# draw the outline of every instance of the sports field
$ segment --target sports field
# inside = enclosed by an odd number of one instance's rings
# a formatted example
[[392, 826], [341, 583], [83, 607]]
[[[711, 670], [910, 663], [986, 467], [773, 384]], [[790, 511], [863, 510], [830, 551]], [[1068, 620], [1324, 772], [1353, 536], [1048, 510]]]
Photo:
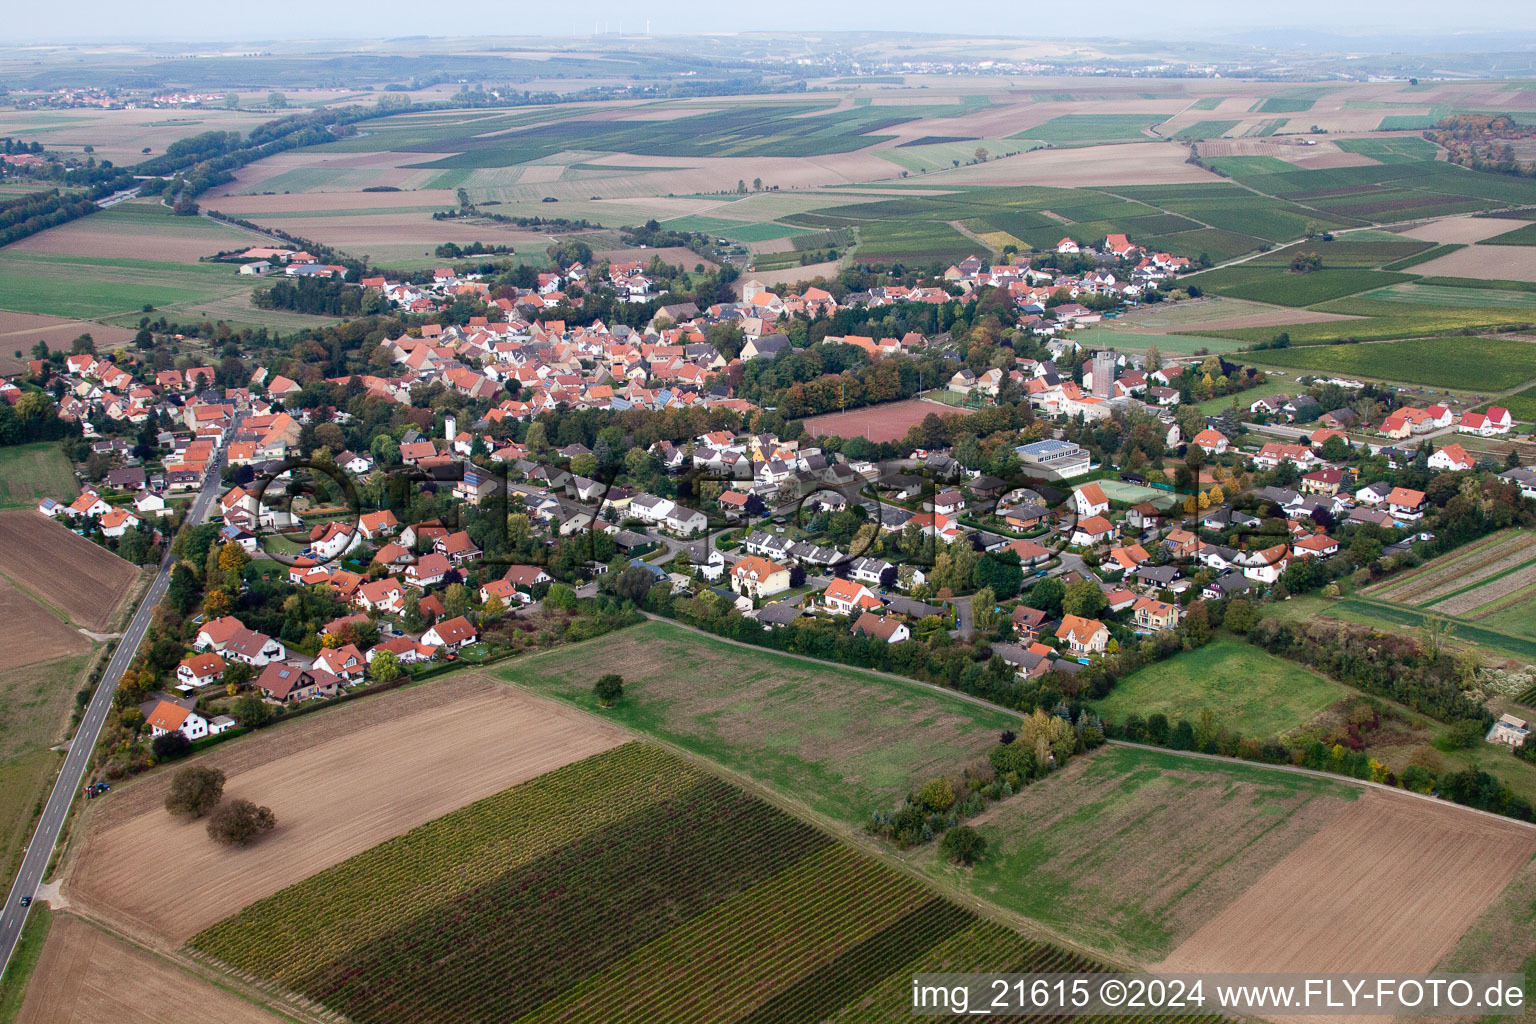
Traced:
[[861, 826], [873, 810], [895, 806], [911, 789], [937, 774], [955, 775], [981, 757], [1015, 716], [955, 699], [917, 684], [856, 669], [820, 664], [788, 655], [734, 644], [668, 622], [652, 621], [595, 639], [518, 661], [496, 673], [513, 684], [587, 708], [595, 708], [591, 684], [600, 674], [617, 670], [624, 678], [625, 700], [604, 715], [627, 728], [671, 742], [747, 776], [842, 822]]
[[1129, 714], [1163, 713], [1172, 721], [1183, 718], [1195, 724], [1201, 712], [1211, 711], [1218, 727], [1230, 729], [1245, 737], [1260, 739], [1277, 736], [1307, 723], [1312, 717], [1350, 693], [1344, 687], [1316, 673], [1240, 641], [1223, 639], [1148, 666], [1120, 680], [1108, 696], [1093, 703], [1096, 710], [1110, 721], [1123, 723]]

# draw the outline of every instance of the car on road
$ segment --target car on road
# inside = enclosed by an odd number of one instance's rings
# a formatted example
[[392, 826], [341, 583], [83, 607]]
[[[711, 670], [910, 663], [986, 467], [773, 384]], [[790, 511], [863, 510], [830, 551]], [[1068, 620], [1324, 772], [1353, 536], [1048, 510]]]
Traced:
[[22, 896], [19, 901], [21, 906], [25, 907], [30, 905], [32, 898], [31, 896]]

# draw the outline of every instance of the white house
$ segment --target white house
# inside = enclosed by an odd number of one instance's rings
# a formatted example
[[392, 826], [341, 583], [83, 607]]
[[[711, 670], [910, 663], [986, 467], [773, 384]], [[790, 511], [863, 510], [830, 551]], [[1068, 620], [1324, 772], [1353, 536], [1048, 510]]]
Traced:
[[310, 547], [315, 559], [331, 560], [360, 546], [363, 540], [360, 530], [333, 521], [323, 527], [317, 527], [318, 535], [311, 538]]
[[177, 668], [176, 677], [179, 684], [194, 688], [210, 685], [221, 678], [226, 666], [225, 660], [217, 654], [210, 652], [191, 656], [182, 660]]
[[136, 511], [141, 515], [151, 515], [159, 517], [169, 514], [164, 497], [159, 493], [146, 489], [136, 496], [133, 503]]
[[1238, 555], [1235, 562], [1246, 578], [1268, 585], [1277, 582], [1289, 565], [1289, 551], [1286, 545], [1282, 544], [1265, 549], [1245, 552]]
[[473, 626], [463, 615], [452, 619], [447, 619], [436, 624], [421, 637], [421, 644], [453, 651], [475, 642], [477, 635]]
[[194, 711], [172, 702], [161, 700], [146, 717], [146, 722], [150, 727], [152, 737], [156, 738], [173, 731], [178, 731], [189, 740], [198, 740], [210, 734], [208, 720]]
[[1432, 453], [1427, 461], [1428, 467], [1434, 469], [1453, 471], [1464, 471], [1472, 469], [1475, 462], [1460, 444], [1451, 443]]
[[1110, 506], [1109, 500], [1097, 482], [1091, 482], [1075, 490], [1073, 497], [1074, 509], [1079, 519], [1106, 515]]

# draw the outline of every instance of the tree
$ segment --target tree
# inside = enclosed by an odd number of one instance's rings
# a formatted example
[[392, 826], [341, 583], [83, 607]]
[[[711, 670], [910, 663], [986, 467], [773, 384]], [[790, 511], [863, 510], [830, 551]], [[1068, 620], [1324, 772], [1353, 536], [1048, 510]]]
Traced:
[[1061, 615], [1066, 590], [1065, 586], [1059, 579], [1048, 577], [1037, 582], [1028, 593], [1026, 599], [1029, 606], [1045, 613], [1049, 616], [1054, 617]]
[[152, 743], [152, 751], [156, 761], [163, 762], [177, 759], [189, 753], [192, 745], [190, 740], [179, 729], [166, 732], [155, 738]]
[[219, 769], [196, 765], [190, 765], [179, 770], [173, 777], [170, 790], [165, 798], [165, 807], [168, 812], [178, 815], [202, 816], [217, 806], [222, 796], [225, 779], [224, 773]]
[[620, 675], [612, 673], [601, 675], [594, 685], [593, 692], [600, 705], [606, 708], [614, 706], [623, 696], [623, 681]]
[[1023, 583], [1024, 575], [1018, 556], [1011, 552], [998, 552], [990, 554], [979, 560], [973, 573], [973, 582], [979, 587], [990, 588], [998, 599], [1007, 600], [1016, 595]]
[[224, 97], [224, 104], [227, 109], [238, 109], [240, 102], [240, 96], [235, 93], [227, 93]]
[[1107, 606], [1107, 598], [1094, 581], [1085, 579], [1077, 581], [1067, 587], [1062, 602], [1063, 613], [1085, 617], [1094, 617]]
[[968, 866], [973, 864], [986, 854], [987, 840], [973, 827], [966, 825], [958, 825], [947, 831], [940, 843], [940, 847], [944, 854], [953, 862]]
[[378, 681], [389, 681], [399, 676], [403, 670], [398, 657], [395, 653], [385, 650], [374, 654], [368, 666], [368, 673], [370, 677]]
[[470, 597], [468, 588], [462, 583], [454, 583], [446, 587], [443, 593], [444, 605], [447, 617], [454, 618], [465, 615], [469, 609]]
[[1225, 626], [1234, 632], [1241, 634], [1247, 633], [1258, 622], [1258, 617], [1252, 603], [1244, 598], [1235, 598], [1228, 603], [1223, 621]]
[[250, 556], [240, 544], [232, 541], [225, 543], [220, 550], [218, 566], [221, 571], [227, 574], [233, 573], [238, 574], [250, 560]]
[[246, 694], [237, 699], [233, 705], [232, 710], [238, 724], [246, 728], [259, 729], [269, 724], [273, 716], [272, 707], [255, 694]]
[[575, 608], [577, 604], [577, 597], [574, 591], [567, 585], [557, 583], [551, 585], [543, 600], [543, 604], [547, 608], [566, 610]]
[[918, 792], [916, 802], [931, 812], [941, 813], [947, 810], [954, 804], [956, 797], [953, 785], [947, 777], [940, 776], [929, 780]]
[[791, 589], [797, 588], [804, 585], [806, 578], [806, 573], [803, 567], [797, 564], [790, 567], [789, 576], [789, 581]]
[[267, 100], [268, 106], [278, 109], [286, 108], [287, 102], [285, 95], [280, 92], [273, 91], [269, 93]]
[[637, 604], [642, 603], [654, 584], [656, 578], [650, 571], [638, 565], [632, 565], [615, 575], [611, 583], [612, 592], [618, 596]]
[[529, 427], [525, 440], [525, 444], [530, 453], [538, 454], [547, 449], [549, 445], [546, 426], [541, 422], [535, 421]]
[[227, 592], [220, 588], [209, 589], [205, 594], [203, 604], [204, 615], [210, 620], [224, 617], [228, 615], [232, 609], [230, 598]]
[[761, 177], [754, 177], [752, 185], [754, 191], [762, 191], [763, 186]]
[[269, 807], [255, 805], [250, 800], [236, 799], [222, 806], [211, 816], [207, 826], [208, 835], [218, 842], [228, 845], [246, 845], [275, 828], [275, 816]]

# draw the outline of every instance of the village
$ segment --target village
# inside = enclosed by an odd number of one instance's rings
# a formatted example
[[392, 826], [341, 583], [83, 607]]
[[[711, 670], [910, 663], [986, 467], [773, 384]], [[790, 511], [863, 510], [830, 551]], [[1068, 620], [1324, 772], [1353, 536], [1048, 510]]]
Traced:
[[[140, 562], [157, 558], [195, 491], [219, 476], [218, 530], [202, 550], [231, 552], [228, 584], [183, 629], [185, 652], [138, 705], [150, 741], [173, 731], [196, 743], [241, 725], [232, 712], [244, 694], [279, 709], [488, 651], [482, 634], [499, 619], [537, 611], [553, 586], [643, 599], [659, 585], [671, 601], [705, 601], [773, 632], [831, 619], [854, 641], [895, 645], [961, 641], [1006, 664], [1020, 681], [1064, 680], [1146, 636], [1175, 633], [1206, 602], [1255, 603], [1309, 590], [1435, 541], [1431, 479], [1497, 468], [1515, 496], [1536, 497], [1536, 472], [1472, 453], [1446, 435], [1501, 439], [1515, 428], [1507, 409], [1453, 412], [1454, 400], [1418, 408], [1357, 379], [1297, 378], [1295, 394], [1242, 395], [1272, 379], [1213, 356], [1168, 360], [1080, 347], [1070, 334], [1101, 314], [1067, 299], [1129, 301], [1189, 264], [1110, 235], [1102, 249], [1115, 268], [1069, 276], [1022, 265], [955, 264], [936, 288], [883, 288], [837, 300], [820, 287], [780, 296], [748, 281], [737, 304], [662, 306], [643, 330], [540, 319], [540, 310], [577, 302], [560, 290], [588, 279], [580, 264], [542, 275], [530, 294], [497, 298], [464, 325], [425, 322], [377, 345], [370, 372], [305, 384], [262, 367], [234, 381], [227, 362], [172, 370], [86, 351], [33, 359], [22, 382], [56, 398], [55, 417], [81, 427], [91, 475], [78, 496], [43, 499], [37, 511]], [[799, 352], [783, 330], [795, 318], [823, 321], [841, 309], [947, 302], [981, 288], [1004, 292], [1033, 351], [979, 373], [964, 365], [934, 387], [973, 408], [1020, 409], [1024, 426], [992, 432], [982, 452], [954, 406], [929, 401], [929, 418], [896, 443], [764, 428], [785, 422], [736, 394], [744, 366]], [[874, 371], [911, 357], [962, 362], [950, 337], [826, 335], [816, 345], [845, 345]], [[638, 445], [610, 419], [592, 446], [545, 426], [573, 415], [664, 414], [706, 430]], [[361, 281], [408, 314], [430, 314], [463, 293], [489, 299], [485, 285], [439, 270], [427, 286]], [[361, 435], [340, 394], [412, 409], [406, 427]], [[309, 633], [269, 614], [293, 592], [315, 590], [337, 614]], [[306, 253], [252, 249], [241, 272], [331, 273]], [[640, 263], [606, 266], [610, 287], [643, 298], [649, 287]], [[350, 499], [332, 483], [304, 499], [315, 461], [354, 483]], [[285, 626], [280, 637], [246, 627], [241, 605]], [[738, 329], [738, 351], [710, 344], [722, 324]], [[1195, 404], [1227, 393], [1229, 406], [1210, 416]], [[449, 408], [421, 409], [425, 395], [452, 395]], [[1063, 238], [1058, 253], [1079, 258], [1086, 250]], [[0, 392], [15, 405], [23, 388], [9, 381]]]

